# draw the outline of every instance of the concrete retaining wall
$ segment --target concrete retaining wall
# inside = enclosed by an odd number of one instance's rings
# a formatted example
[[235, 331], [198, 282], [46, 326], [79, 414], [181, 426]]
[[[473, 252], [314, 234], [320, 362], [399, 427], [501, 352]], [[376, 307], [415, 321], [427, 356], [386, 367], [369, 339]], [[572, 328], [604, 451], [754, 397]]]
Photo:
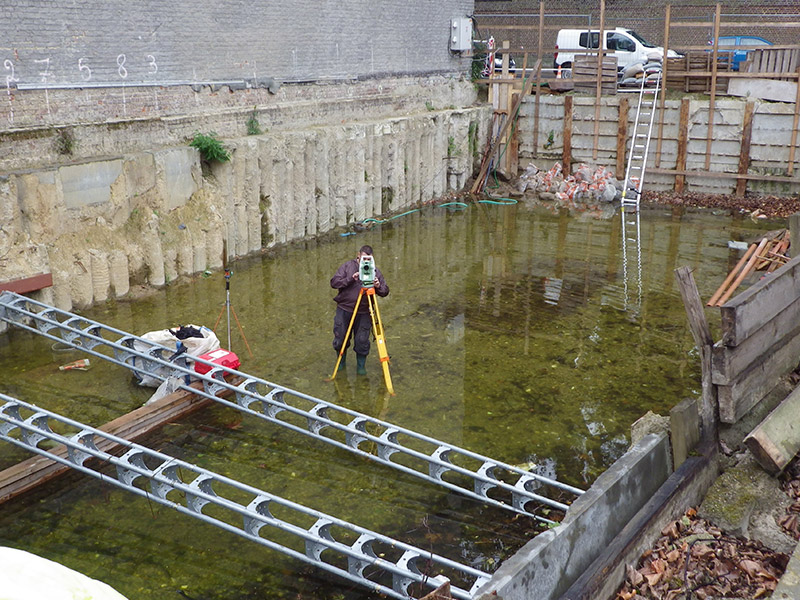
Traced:
[[66, 165], [0, 175], [0, 247], [4, 282], [51, 271], [54, 285], [44, 292], [46, 300], [65, 310], [127, 295], [134, 285], [161, 286], [179, 276], [221, 267], [225, 258], [232, 259], [268, 247], [324, 233], [363, 219], [404, 209], [463, 188], [471, 175], [490, 124], [490, 108], [468, 108], [420, 112], [402, 117], [277, 131], [223, 141], [233, 154], [230, 163], [213, 163], [204, 176], [199, 153], [186, 145]]
[[[617, 163], [617, 138], [620, 100], [622, 95], [601, 98], [598, 139], [595, 159], [595, 97], [577, 95], [573, 96], [572, 158], [574, 162], [600, 165], [614, 168]], [[748, 174], [786, 176], [795, 106], [789, 103], [755, 102]], [[715, 103], [709, 172], [738, 173], [746, 100], [719, 97]], [[540, 116], [538, 132], [537, 166], [548, 166], [548, 162], [560, 161], [563, 153], [564, 96], [542, 95], [540, 99]], [[705, 164], [709, 103], [707, 99], [692, 99], [689, 103], [688, 138], [686, 170], [706, 171]], [[667, 100], [665, 104], [664, 127], [662, 135], [660, 169], [677, 169], [678, 127], [680, 120], [680, 100]], [[520, 147], [521, 167], [534, 153], [534, 97], [528, 96], [520, 109]], [[733, 193], [737, 187], [735, 177], [687, 176], [686, 191], [723, 194]], [[658, 127], [654, 126], [649, 156], [646, 188], [652, 190], [671, 190], [674, 186], [674, 175], [655, 174]], [[791, 195], [800, 192], [800, 179], [791, 184], [762, 181], [748, 181], [748, 190], [764, 194]], [[634, 125], [638, 94], [625, 94], [629, 101], [629, 137]], [[618, 177], [623, 178], [625, 173], [617, 173]]]
[[668, 436], [664, 434], [649, 434], [643, 438], [598, 478], [588, 491], [572, 504], [562, 524], [539, 535], [528, 543], [510, 559], [504, 562], [494, 574], [489, 582], [476, 593], [476, 598], [511, 600], [548, 600], [558, 598], [593, 562], [601, 552], [651, 498], [670, 475], [672, 470]]

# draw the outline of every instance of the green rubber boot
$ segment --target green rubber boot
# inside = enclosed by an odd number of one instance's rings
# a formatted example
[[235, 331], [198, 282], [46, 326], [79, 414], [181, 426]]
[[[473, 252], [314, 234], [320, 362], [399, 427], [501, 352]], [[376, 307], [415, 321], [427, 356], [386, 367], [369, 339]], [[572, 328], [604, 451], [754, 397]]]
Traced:
[[357, 375], [366, 375], [366, 370], [365, 366], [367, 355], [357, 354]]
[[346, 370], [346, 354], [342, 354], [337, 371], [337, 373], [342, 372]]

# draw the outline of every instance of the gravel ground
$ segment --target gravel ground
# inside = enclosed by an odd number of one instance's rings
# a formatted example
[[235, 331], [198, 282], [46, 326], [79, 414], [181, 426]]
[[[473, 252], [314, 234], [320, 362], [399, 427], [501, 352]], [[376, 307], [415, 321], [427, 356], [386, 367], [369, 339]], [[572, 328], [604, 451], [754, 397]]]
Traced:
[[648, 203], [678, 206], [712, 208], [751, 213], [757, 216], [762, 215], [767, 218], [787, 218], [796, 212], [800, 212], [800, 197], [796, 196], [789, 197], [746, 195], [742, 198], [731, 195], [719, 195], [691, 192], [678, 194], [674, 192], [652, 192], [645, 191], [642, 197], [643, 201]]

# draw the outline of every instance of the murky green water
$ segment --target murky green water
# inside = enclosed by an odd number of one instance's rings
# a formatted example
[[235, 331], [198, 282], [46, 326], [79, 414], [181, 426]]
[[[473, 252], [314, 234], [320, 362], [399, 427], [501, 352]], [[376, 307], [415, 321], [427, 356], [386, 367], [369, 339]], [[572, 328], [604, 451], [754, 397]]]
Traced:
[[[474, 205], [463, 212], [431, 207], [360, 234], [299, 244], [232, 265], [231, 304], [253, 353], [251, 358], [234, 321], [231, 336], [244, 371], [513, 464], [534, 461], [547, 464], [562, 481], [585, 488], [626, 449], [630, 424], [649, 409], [665, 415], [676, 402], [699, 393], [699, 368], [672, 270], [690, 265], [703, 298], [710, 297], [738, 256], [726, 244], [783, 225], [697, 212], [682, 215], [666, 209], [642, 211], [639, 253], [624, 248], [620, 215], [558, 213], [519, 205], [513, 206]], [[45, 486], [36, 494], [0, 506], [0, 544], [30, 550], [109, 583], [132, 600], [283, 598], [366, 599], [370, 594], [301, 563], [94, 480], [74, 476]], [[536, 524], [443, 492], [422, 482], [219, 406], [167, 427], [148, 445], [329, 514], [491, 571], [538, 529]], [[47, 339], [18, 330], [0, 337], [0, 391], [96, 427], [142, 404], [153, 390], [137, 388], [119, 367], [93, 359], [90, 371], [59, 372], [57, 366], [82, 356], [55, 350]], [[380, 301], [396, 396], [386, 395], [376, 351], [369, 356], [367, 377], [356, 377], [352, 354], [346, 375], [326, 383], [335, 363], [331, 330], [334, 305], [328, 281], [338, 265], [365, 243], [372, 245], [392, 293]], [[134, 302], [113, 302], [86, 312], [87, 317], [136, 334], [185, 323], [215, 325], [223, 345], [227, 345], [224, 277], [217, 274], [179, 283]], [[0, 468], [29, 456], [24, 450], [0, 446]]]

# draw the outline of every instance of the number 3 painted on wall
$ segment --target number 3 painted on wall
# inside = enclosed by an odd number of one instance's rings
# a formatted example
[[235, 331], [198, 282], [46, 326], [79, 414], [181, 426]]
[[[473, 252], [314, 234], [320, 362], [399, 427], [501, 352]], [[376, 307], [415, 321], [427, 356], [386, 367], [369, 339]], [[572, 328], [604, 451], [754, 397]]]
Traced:
[[158, 71], [158, 66], [157, 66], [155, 57], [152, 55], [147, 55], [146, 58], [149, 59], [148, 65], [151, 67], [149, 74], [156, 74]]

